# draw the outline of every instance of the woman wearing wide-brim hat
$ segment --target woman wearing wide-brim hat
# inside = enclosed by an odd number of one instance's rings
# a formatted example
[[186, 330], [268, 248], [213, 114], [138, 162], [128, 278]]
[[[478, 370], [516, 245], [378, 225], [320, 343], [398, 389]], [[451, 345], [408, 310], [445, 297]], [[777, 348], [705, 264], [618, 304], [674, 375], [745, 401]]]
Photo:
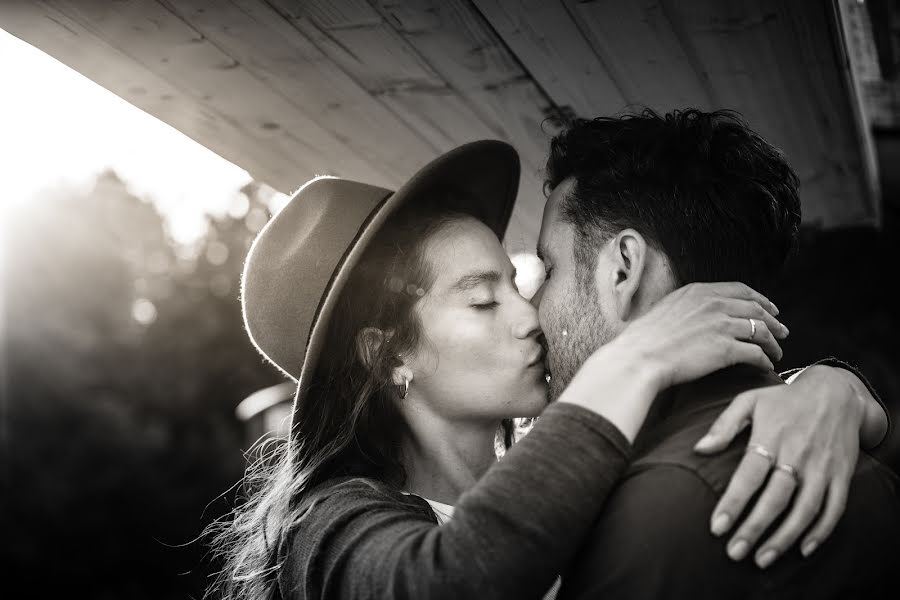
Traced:
[[[656, 388], [630, 369], [628, 357], [659, 351], [655, 348], [619, 347], [615, 340], [599, 351], [619, 360], [594, 361], [549, 408], [536, 309], [515, 290], [512, 266], [500, 243], [516, 196], [519, 174], [518, 156], [506, 143], [485, 141], [465, 145], [432, 161], [395, 192], [338, 178], [318, 178], [306, 184], [260, 233], [249, 253], [244, 270], [242, 296], [247, 331], [261, 353], [298, 383], [290, 432], [275, 467], [260, 472], [254, 482], [261, 486], [219, 536], [227, 558], [220, 585], [227, 598], [540, 598], [573, 556], [626, 463], [628, 450]], [[676, 303], [669, 306], [686, 330], [701, 331], [700, 344], [722, 334], [702, 323], [715, 317]], [[509, 418], [540, 415], [540, 422], [498, 462], [494, 454], [495, 433], [507, 449], [511, 442]], [[694, 373], [727, 367], [722, 358], [657, 354], [676, 373], [689, 356]]]

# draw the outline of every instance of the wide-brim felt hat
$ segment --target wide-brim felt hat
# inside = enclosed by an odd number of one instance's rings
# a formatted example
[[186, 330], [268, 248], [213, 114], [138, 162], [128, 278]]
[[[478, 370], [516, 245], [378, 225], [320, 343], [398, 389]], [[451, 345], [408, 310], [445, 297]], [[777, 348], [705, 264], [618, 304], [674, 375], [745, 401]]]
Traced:
[[516, 151], [505, 142], [486, 140], [465, 144], [438, 157], [417, 172], [396, 191], [340, 178], [318, 176], [296, 191], [282, 210], [271, 219], [256, 237], [248, 253], [242, 274], [241, 299], [245, 326], [253, 343], [265, 358], [298, 383], [294, 409], [302, 402], [318, 363], [335, 305], [352, 271], [372, 239], [397, 210], [412, 203], [444, 197], [428, 193], [439, 188], [455, 189], [453, 209], [473, 215], [486, 224], [502, 239], [508, 224], [518, 189], [520, 165]]

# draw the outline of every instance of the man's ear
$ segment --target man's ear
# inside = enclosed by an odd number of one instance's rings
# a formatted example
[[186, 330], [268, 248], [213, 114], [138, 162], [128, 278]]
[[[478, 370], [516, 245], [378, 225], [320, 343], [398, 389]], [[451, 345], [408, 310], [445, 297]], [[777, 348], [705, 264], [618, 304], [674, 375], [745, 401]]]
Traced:
[[[374, 327], [366, 327], [357, 332], [356, 341], [357, 356], [370, 372], [374, 368], [383, 343], [393, 335], [392, 329], [386, 332]], [[410, 368], [404, 361], [402, 356], [397, 356], [399, 364], [392, 369], [391, 375], [393, 384], [399, 385], [412, 380], [412, 372]]]
[[633, 229], [626, 229], [619, 232], [607, 247], [612, 268], [606, 271], [613, 280], [609, 282], [617, 312], [620, 320], [625, 321], [632, 317], [638, 311], [644, 277], [648, 268], [649, 248], [646, 240], [640, 233]]

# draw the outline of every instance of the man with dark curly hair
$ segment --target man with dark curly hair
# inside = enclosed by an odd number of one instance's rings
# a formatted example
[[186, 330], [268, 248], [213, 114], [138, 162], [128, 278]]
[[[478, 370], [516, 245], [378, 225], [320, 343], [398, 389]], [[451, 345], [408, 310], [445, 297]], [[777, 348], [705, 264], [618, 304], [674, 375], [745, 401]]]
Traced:
[[[745, 410], [763, 395], [778, 395], [787, 387], [775, 372], [734, 366], [692, 383], [672, 388], [658, 398], [635, 443], [632, 466], [613, 493], [573, 568], [563, 576], [562, 598], [778, 598], [876, 597], [883, 592], [900, 564], [900, 505], [897, 478], [870, 456], [851, 452], [849, 461], [833, 465], [826, 451], [804, 456], [782, 439], [748, 439], [746, 433], [726, 448], [716, 436], [695, 444], [709, 426], [735, 420], [722, 418], [723, 411]], [[764, 292], [770, 289], [795, 246], [801, 217], [797, 178], [784, 156], [730, 111], [704, 112], [692, 109], [660, 115], [650, 111], [624, 117], [578, 120], [552, 141], [547, 167], [547, 200], [538, 248], [548, 276], [535, 297], [547, 342], [552, 396], [566, 387], [590, 351], [608, 342], [669, 292], [692, 282], [740, 281]], [[772, 524], [744, 514], [746, 490], [725, 489], [735, 468], [764, 489], [758, 500], [778, 513], [792, 505], [802, 507]], [[832, 369], [831, 385], [821, 386], [821, 395], [855, 386], [864, 394], [865, 384], [847, 369]], [[856, 445], [836, 434], [823, 436], [830, 446]], [[753, 319], [744, 319], [747, 339], [760, 335]], [[721, 535], [741, 522], [723, 553]], [[844, 485], [829, 484], [825, 473], [839, 473]], [[802, 534], [800, 549], [790, 546]]]

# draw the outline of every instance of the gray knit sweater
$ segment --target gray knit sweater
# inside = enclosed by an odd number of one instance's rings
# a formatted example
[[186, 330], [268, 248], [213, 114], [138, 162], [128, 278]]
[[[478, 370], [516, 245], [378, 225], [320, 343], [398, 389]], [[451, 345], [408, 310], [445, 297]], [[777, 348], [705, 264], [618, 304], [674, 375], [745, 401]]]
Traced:
[[379, 482], [361, 478], [335, 480], [316, 491], [315, 502], [292, 531], [281, 551], [283, 561], [278, 580], [279, 593], [285, 600], [340, 599], [539, 599], [572, 559], [620, 475], [625, 471], [630, 446], [620, 431], [607, 420], [584, 408], [559, 402], [548, 407], [533, 430], [507, 453], [474, 487], [458, 499], [452, 521], [439, 527], [428, 504], [418, 497], [408, 496]]

